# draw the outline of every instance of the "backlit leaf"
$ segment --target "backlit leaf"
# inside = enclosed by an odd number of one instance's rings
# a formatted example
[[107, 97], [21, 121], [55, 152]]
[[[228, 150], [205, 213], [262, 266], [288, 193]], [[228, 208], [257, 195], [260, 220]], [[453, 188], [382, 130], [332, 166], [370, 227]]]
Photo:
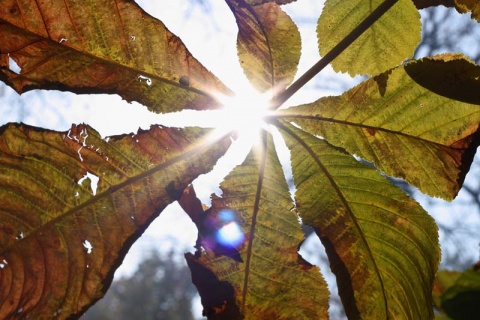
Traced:
[[230, 7], [236, 19], [239, 30], [237, 40], [238, 55], [245, 74], [255, 88], [262, 92], [272, 89], [276, 91], [283, 89], [293, 80], [299, 63], [301, 46], [300, 35], [296, 25], [286, 13], [276, 3], [272, 2], [256, 6], [252, 6], [237, 0], [226, 0]]
[[478, 302], [480, 298], [480, 270], [477, 265], [462, 272], [444, 270], [439, 272], [435, 280], [435, 285], [433, 293], [437, 307], [453, 319], [476, 319], [480, 317], [480, 310], [478, 306]]
[[476, 0], [453, 0], [455, 1], [455, 5], [457, 9], [460, 13], [466, 13], [470, 12], [471, 14], [471, 18], [476, 20], [480, 23], [480, 1]]
[[332, 270], [336, 275], [340, 295], [348, 317], [352, 319], [427, 319], [432, 317], [431, 291], [440, 255], [438, 248], [437, 229], [435, 222], [416, 202], [405, 195], [403, 191], [394, 186], [374, 169], [358, 162], [351, 156], [330, 145], [324, 140], [308, 134], [290, 125], [286, 124], [282, 129], [282, 134], [291, 153], [293, 175], [296, 188], [295, 198], [297, 203], [297, 208], [304, 223], [313, 227], [326, 249]]
[[[478, 131], [480, 115], [478, 92], [480, 68], [469, 62], [458, 57], [450, 60], [451, 56], [441, 56], [434, 59], [419, 60], [391, 70], [364, 82], [340, 96], [323, 98], [313, 103], [283, 110], [288, 119], [309, 132], [323, 137], [330, 143], [375, 164], [378, 168], [388, 175], [402, 178], [429, 195], [451, 200], [458, 192], [468, 171], [476, 149], [479, 144]], [[447, 98], [430, 91], [425, 87], [453, 98], [463, 97], [468, 103]]]
[[[420, 15], [411, 0], [400, 0], [332, 62], [332, 66], [335, 71], [347, 72], [352, 76], [358, 74], [376, 75], [403, 62], [407, 58], [412, 57], [421, 37], [421, 28]], [[349, 1], [335, 0], [327, 0], [318, 22], [317, 31], [320, 53], [323, 57], [327, 53], [384, 1], [382, 0], [353, 0]]]
[[[192, 272], [192, 278], [202, 296], [204, 311], [212, 319], [237, 319], [242, 315], [247, 319], [323, 319], [327, 317], [328, 295], [326, 285], [317, 268], [304, 261], [298, 253], [298, 248], [303, 239], [303, 235], [296, 213], [288, 209], [292, 207], [290, 194], [270, 136], [269, 137], [265, 139], [263, 149], [253, 149], [243, 164], [232, 171], [221, 185], [223, 193], [222, 197], [213, 197], [208, 221], [221, 219], [226, 212], [233, 214], [232, 223], [239, 222], [245, 238], [245, 242], [237, 246], [242, 261], [237, 261], [226, 255], [215, 253], [208, 242], [203, 242], [206, 251], [196, 258], [192, 255], [186, 255]], [[225, 301], [214, 296], [219, 289], [230, 293], [230, 300], [225, 297]]]
[[[0, 0], [0, 63], [0, 78], [20, 93], [37, 88], [69, 90], [78, 93], [117, 93], [126, 100], [139, 102], [156, 112], [166, 112], [177, 111], [185, 108], [196, 109], [211, 109], [217, 106], [209, 94], [217, 91], [228, 92], [226, 88], [190, 54], [183, 43], [165, 27], [163, 23], [147, 14], [132, 1], [110, 1], [94, 0], [86, 2], [82, 1], [28, 1]], [[15, 60], [21, 69], [20, 75], [12, 71], [4, 61], [6, 55]]]
[[205, 139], [209, 131], [202, 129], [171, 129], [154, 126], [148, 131], [103, 139], [91, 127], [84, 125], [74, 126], [67, 132], [56, 132], [20, 125], [11, 124], [1, 128], [0, 143], [0, 260], [0, 319], [22, 318], [38, 319], [67, 318], [80, 315], [91, 304], [103, 296], [109, 286], [116, 268], [120, 265], [130, 246], [144, 231], [150, 223], [198, 175], [209, 171], [230, 144], [230, 139], [213, 141]]
[[438, 6], [442, 5], [446, 7], [454, 7], [455, 5], [455, 0], [413, 0], [413, 1], [415, 5], [418, 9], [422, 9], [427, 8], [433, 6]]
[[290, 3], [295, 1], [297, 0], [245, 0], [245, 2], [249, 4], [254, 6], [257, 5], [261, 5], [261, 4], [274, 2], [281, 5], [284, 4]]

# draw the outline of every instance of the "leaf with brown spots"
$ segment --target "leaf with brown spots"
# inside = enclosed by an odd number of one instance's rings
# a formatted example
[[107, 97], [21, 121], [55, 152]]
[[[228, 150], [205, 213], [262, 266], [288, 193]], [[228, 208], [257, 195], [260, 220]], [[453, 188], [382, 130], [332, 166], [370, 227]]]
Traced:
[[[0, 8], [0, 78], [20, 93], [35, 89], [67, 90], [77, 93], [116, 93], [128, 101], [137, 101], [155, 112], [175, 112], [186, 108], [199, 110], [217, 108], [219, 104], [211, 97], [214, 92], [230, 93], [227, 88], [192, 56], [180, 39], [170, 32], [163, 23], [144, 12], [135, 2], [123, 0], [106, 2], [98, 0], [88, 2], [68, 1], [27, 1], [1, 0]], [[7, 57], [13, 59], [22, 70], [19, 74], [10, 70]], [[188, 77], [188, 86], [184, 86], [185, 78]]]
[[84, 125], [74, 126], [67, 132], [55, 132], [22, 125], [8, 125], [0, 128], [0, 227], [0, 261], [4, 261], [0, 273], [0, 319], [12, 319], [28, 317], [35, 319], [52, 319], [61, 312], [62, 319], [81, 315], [86, 308], [104, 295], [112, 280], [114, 271], [121, 263], [129, 248], [166, 206], [175, 200], [170, 196], [172, 188], [180, 192], [200, 174], [208, 172], [230, 144], [230, 138], [217, 139], [217, 143], [205, 142], [208, 130], [153, 127], [146, 131], [103, 139], [91, 127]]
[[480, 119], [480, 112], [478, 95], [480, 68], [460, 55], [441, 55], [436, 57], [413, 61], [364, 82], [340, 96], [323, 98], [313, 103], [283, 110], [281, 117], [294, 122], [308, 132], [323, 137], [330, 143], [374, 164], [388, 175], [402, 178], [429, 195], [451, 200], [456, 196], [469, 169], [479, 142], [478, 130]]

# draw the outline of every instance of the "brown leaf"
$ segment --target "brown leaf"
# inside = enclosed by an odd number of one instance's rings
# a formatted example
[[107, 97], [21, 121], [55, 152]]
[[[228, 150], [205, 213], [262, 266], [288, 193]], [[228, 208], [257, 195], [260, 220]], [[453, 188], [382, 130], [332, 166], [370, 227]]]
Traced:
[[[22, 125], [8, 125], [0, 128], [0, 236], [0, 259], [4, 266], [0, 270], [0, 319], [24, 319], [27, 315], [32, 319], [44, 319], [78, 317], [89, 306], [104, 295], [110, 284], [115, 270], [121, 263], [129, 248], [168, 204], [174, 201], [167, 189], [168, 185], [180, 192], [200, 174], [208, 172], [230, 144], [230, 139], [204, 140], [208, 130], [195, 128], [185, 129], [154, 127], [146, 131], [103, 139], [91, 127], [84, 125], [73, 126], [68, 132], [55, 132]], [[95, 177], [99, 179], [96, 187], [92, 181]]]
[[[215, 92], [229, 93], [225, 86], [193, 57], [179, 38], [172, 34], [163, 23], [147, 14], [133, 1], [120, 0], [116, 2], [96, 0], [87, 2], [65, 1], [24, 1], [4, 0], [0, 7], [0, 78], [20, 93], [39, 88], [71, 91], [77, 93], [117, 93], [126, 100], [139, 102], [156, 112], [171, 112], [187, 108], [199, 110], [217, 108], [217, 104], [211, 96]], [[6, 54], [15, 60], [21, 69], [20, 76], [10, 70], [5, 58]]]

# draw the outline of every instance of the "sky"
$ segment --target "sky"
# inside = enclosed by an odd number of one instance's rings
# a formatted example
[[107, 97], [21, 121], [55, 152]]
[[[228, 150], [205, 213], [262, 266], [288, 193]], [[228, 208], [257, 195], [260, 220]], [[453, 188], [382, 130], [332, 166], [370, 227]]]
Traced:
[[[199, 117], [175, 117], [153, 114], [137, 103], [128, 103], [113, 95], [79, 95], [55, 92], [29, 92], [20, 97], [10, 89], [3, 87], [0, 91], [0, 124], [21, 121], [28, 124], [56, 130], [68, 130], [72, 123], [88, 123], [104, 136], [135, 132], [140, 128], [147, 129], [152, 124], [160, 124], [176, 126], [189, 125]], [[173, 0], [151, 1], [144, 0], [139, 2], [142, 7], [153, 16], [159, 18], [171, 31], [182, 39], [192, 54], [228, 86], [236, 92], [244, 92], [249, 85], [242, 72], [236, 54], [236, 38], [237, 28], [233, 17], [224, 1], [206, 1], [210, 7], [208, 12], [200, 5], [193, 5], [187, 0]], [[163, 250], [175, 249], [180, 253], [193, 248], [196, 238], [196, 228], [180, 207], [175, 203], [165, 210], [131, 249], [123, 264], [117, 272], [116, 276], [131, 274], [144, 253], [154, 247]], [[470, 233], [461, 233], [453, 239], [440, 235], [443, 242], [460, 242], [465, 248], [465, 254], [475, 259], [479, 258], [480, 233], [470, 231], [473, 224], [480, 225], [479, 215], [475, 208], [464, 206], [469, 199], [467, 195], [462, 192], [456, 202], [448, 203], [423, 197], [417, 192], [418, 200], [435, 218], [438, 222], [447, 224], [460, 223]], [[315, 29], [315, 25], [324, 1], [304, 0], [283, 7], [296, 22], [302, 35], [302, 56], [299, 67], [298, 76], [309, 68], [319, 59]], [[361, 78], [351, 78], [345, 75], [334, 73], [329, 66], [310, 83], [303, 88], [288, 101], [286, 105], [294, 105], [313, 101], [322, 96], [338, 94], [359, 82]], [[197, 194], [207, 203], [211, 192], [218, 192], [217, 186], [223, 176], [232, 168], [240, 163], [242, 157], [237, 155], [246, 150], [232, 150], [232, 157], [222, 159], [214, 175], [200, 177], [195, 183], [203, 188], [197, 188]], [[324, 272], [327, 267], [318, 257], [307, 253], [316, 250], [322, 250], [318, 239], [312, 238], [306, 242], [304, 250], [308, 261], [319, 264]], [[471, 174], [467, 177], [473, 181], [480, 175], [478, 167], [474, 167], [475, 174]], [[432, 201], [440, 204], [432, 208]], [[53, 108], [44, 108], [47, 102]], [[184, 258], [179, 254], [179, 262]]]

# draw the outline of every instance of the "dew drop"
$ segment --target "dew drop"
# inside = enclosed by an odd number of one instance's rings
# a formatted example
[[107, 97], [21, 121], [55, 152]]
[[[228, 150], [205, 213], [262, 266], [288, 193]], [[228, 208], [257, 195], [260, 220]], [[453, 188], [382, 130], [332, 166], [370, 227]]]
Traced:
[[135, 35], [131, 35], [130, 37], [131, 41], [135, 41], [136, 40], [136, 36]]
[[24, 238], [24, 235], [23, 231], [21, 232], [16, 236], [16, 240], [19, 240]]
[[187, 88], [190, 84], [190, 80], [188, 76], [184, 75], [180, 77], [179, 82], [182, 86], [187, 86]]
[[63, 43], [67, 41], [68, 41], [68, 39], [63, 37], [59, 40], [59, 43]]

